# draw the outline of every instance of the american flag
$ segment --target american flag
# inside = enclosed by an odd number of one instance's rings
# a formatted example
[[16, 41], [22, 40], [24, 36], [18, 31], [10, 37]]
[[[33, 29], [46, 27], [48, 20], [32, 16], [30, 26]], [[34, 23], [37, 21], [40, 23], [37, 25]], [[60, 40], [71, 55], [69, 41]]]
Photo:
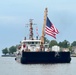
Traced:
[[47, 17], [45, 30], [45, 33], [55, 38], [56, 38], [56, 34], [60, 33], [59, 32], [57, 28], [52, 24], [48, 17]]

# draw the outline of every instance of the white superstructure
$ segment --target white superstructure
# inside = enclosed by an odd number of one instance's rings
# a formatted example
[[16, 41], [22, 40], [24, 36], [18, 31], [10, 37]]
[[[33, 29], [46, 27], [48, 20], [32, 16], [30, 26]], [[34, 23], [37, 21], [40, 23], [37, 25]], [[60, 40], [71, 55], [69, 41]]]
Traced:
[[[39, 49], [41, 40], [22, 40], [21, 45], [21, 50], [25, 49], [26, 51], [27, 47], [30, 51], [37, 51], [35, 50]], [[26, 47], [23, 46], [26, 45]]]

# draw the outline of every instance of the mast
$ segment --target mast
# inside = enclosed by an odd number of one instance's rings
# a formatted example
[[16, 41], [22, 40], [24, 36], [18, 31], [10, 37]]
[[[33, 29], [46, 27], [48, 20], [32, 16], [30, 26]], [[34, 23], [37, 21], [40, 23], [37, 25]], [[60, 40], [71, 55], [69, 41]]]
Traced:
[[[33, 24], [32, 20], [33, 22], [33, 19], [30, 19], [29, 22], [29, 24], [26, 24], [28, 26], [29, 25], [29, 39], [31, 40], [35, 39], [33, 37], [33, 29], [32, 25], [36, 25], [37, 24]], [[25, 39], [26, 39], [26, 38], [25, 37]]]
[[45, 31], [46, 22], [47, 16], [47, 12], [48, 12], [47, 8], [45, 8], [44, 15], [44, 19], [42, 31], [41, 41], [41, 45], [45, 44], [44, 43], [44, 41]]
[[33, 29], [32, 24], [33, 26], [32, 20], [34, 19], [30, 19], [30, 28], [29, 32], [30, 30], [29, 39], [33, 40]]

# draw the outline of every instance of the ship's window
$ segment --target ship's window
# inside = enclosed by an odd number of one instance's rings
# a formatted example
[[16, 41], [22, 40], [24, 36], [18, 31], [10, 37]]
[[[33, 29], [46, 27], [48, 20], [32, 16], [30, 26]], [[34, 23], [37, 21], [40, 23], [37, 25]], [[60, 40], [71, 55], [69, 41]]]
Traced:
[[39, 42], [34, 42], [34, 44], [39, 44]]
[[26, 42], [29, 44], [34, 44], [34, 42]]
[[34, 44], [34, 42], [31, 43]]
[[26, 42], [29, 44], [31, 44], [31, 42]]
[[38, 42], [35, 42], [35, 44], [38, 44]]

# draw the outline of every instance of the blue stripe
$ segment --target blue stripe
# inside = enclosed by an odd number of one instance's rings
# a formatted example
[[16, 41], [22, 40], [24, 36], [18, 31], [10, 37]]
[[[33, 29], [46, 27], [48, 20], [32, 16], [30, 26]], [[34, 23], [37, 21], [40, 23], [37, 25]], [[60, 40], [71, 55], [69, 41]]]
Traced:
[[47, 16], [46, 26], [47, 25], [50, 29], [52, 25], [52, 24], [49, 19]]

